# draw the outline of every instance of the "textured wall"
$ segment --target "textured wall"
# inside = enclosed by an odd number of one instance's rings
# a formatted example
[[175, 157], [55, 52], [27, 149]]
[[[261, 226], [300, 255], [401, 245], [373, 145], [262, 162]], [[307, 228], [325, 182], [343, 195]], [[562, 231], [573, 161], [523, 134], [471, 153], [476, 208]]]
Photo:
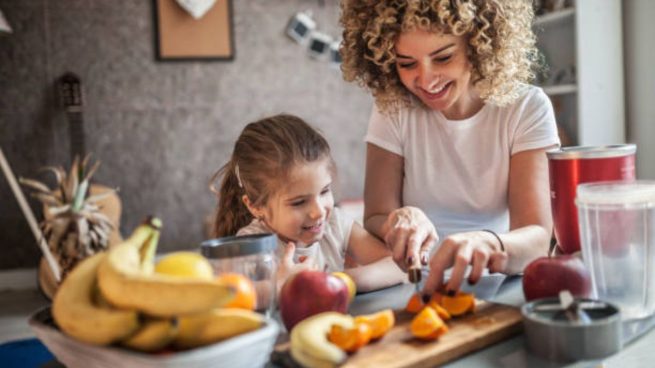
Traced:
[[[81, 75], [85, 90], [86, 148], [103, 162], [96, 176], [98, 182], [119, 188], [123, 204], [121, 227], [124, 235], [136, 226], [145, 215], [153, 213], [163, 217], [165, 227], [161, 244], [163, 250], [194, 247], [203, 237], [203, 219], [213, 211], [215, 200], [207, 188], [209, 177], [229, 156], [233, 141], [246, 123], [270, 114], [287, 112], [299, 115], [321, 129], [331, 144], [340, 172], [338, 194], [341, 198], [361, 196], [365, 153], [362, 141], [372, 100], [363, 90], [342, 80], [340, 73], [323, 62], [310, 59], [303, 48], [283, 35], [283, 30], [290, 16], [297, 11], [311, 9], [321, 29], [334, 36], [338, 36], [338, 1], [278, 0], [232, 0], [236, 53], [233, 61], [187, 62], [156, 62], [154, 54], [153, 1], [68, 0], [0, 0], [0, 6], [15, 32], [0, 39], [0, 144], [17, 176], [38, 177], [38, 168], [45, 165], [69, 165], [68, 121], [55, 99], [54, 81], [67, 70]], [[0, 269], [35, 266], [40, 253], [5, 179], [0, 179]], [[40, 219], [38, 206], [31, 202]]]

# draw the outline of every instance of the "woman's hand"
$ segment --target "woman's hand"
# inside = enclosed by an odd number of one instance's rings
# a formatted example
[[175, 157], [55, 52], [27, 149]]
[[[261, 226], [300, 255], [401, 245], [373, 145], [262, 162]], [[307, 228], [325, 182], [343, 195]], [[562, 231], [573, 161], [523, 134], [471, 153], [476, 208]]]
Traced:
[[498, 239], [491, 233], [484, 231], [476, 231], [454, 234], [446, 238], [430, 260], [430, 272], [425, 283], [424, 292], [428, 294], [442, 289], [444, 270], [453, 267], [450, 279], [445, 287], [447, 294], [457, 291], [464, 277], [468, 265], [472, 266], [468, 279], [469, 284], [474, 284], [478, 282], [484, 269], [488, 268], [490, 272], [505, 272], [508, 262], [508, 254], [503, 251]]
[[429, 252], [437, 243], [438, 236], [434, 226], [421, 209], [414, 207], [407, 206], [396, 209], [389, 214], [383, 226], [384, 240], [392, 253], [392, 258], [401, 269], [406, 271], [408, 267], [412, 265], [417, 258], [422, 264], [427, 265]]
[[295, 250], [295, 244], [292, 242], [288, 242], [285, 246], [284, 253], [277, 270], [276, 277], [278, 292], [286, 280], [292, 275], [302, 270], [317, 270], [318, 267], [314, 258], [310, 256], [305, 257], [297, 263], [293, 261]]

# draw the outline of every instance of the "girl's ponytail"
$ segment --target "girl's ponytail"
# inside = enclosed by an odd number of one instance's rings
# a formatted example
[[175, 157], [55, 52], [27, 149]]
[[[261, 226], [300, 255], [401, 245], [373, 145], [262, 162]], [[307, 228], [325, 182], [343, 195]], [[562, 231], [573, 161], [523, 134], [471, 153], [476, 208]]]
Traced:
[[218, 195], [218, 206], [216, 215], [214, 221], [214, 236], [217, 237], [231, 236], [235, 235], [239, 229], [247, 225], [252, 221], [253, 217], [248, 210], [242, 200], [244, 192], [240, 186], [239, 181], [236, 175], [234, 162], [232, 159], [213, 176], [212, 183], [219, 177], [222, 176], [221, 184], [219, 190], [212, 189]]

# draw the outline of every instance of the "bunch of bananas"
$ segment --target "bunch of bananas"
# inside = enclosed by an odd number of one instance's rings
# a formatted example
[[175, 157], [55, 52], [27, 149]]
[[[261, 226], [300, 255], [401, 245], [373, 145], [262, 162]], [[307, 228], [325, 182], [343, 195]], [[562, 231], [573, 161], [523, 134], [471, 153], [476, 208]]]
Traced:
[[231, 287], [215, 279], [209, 280], [158, 274], [154, 272], [154, 259], [162, 222], [156, 218], [150, 218], [143, 224], [137, 227], [129, 238], [105, 252], [89, 257], [76, 266], [59, 288], [53, 302], [52, 312], [57, 325], [68, 335], [78, 340], [97, 345], [119, 344], [137, 350], [149, 352], [156, 351], [170, 345], [182, 348], [191, 348], [208, 344], [257, 329], [264, 324], [264, 316], [250, 310], [231, 308], [220, 308], [233, 298], [235, 293]]

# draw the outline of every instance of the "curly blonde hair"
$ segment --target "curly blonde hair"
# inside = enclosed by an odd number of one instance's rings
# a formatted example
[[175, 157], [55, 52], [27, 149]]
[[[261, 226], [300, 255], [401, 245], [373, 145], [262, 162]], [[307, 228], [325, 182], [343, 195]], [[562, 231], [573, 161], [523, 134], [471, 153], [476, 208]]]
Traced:
[[481, 98], [490, 103], [502, 106], [514, 100], [518, 95], [520, 86], [532, 80], [535, 75], [533, 67], [538, 66], [539, 54], [535, 45], [536, 39], [531, 27], [534, 14], [530, 0], [344, 0], [341, 4], [341, 15], [340, 22], [343, 27], [343, 41], [340, 48], [343, 76], [346, 81], [354, 81], [371, 91], [379, 107], [383, 110], [389, 110], [391, 106], [408, 105], [412, 99], [411, 93], [403, 86], [395, 69], [396, 56], [394, 45], [400, 33], [418, 29], [466, 37], [469, 46], [468, 58], [472, 66], [472, 81]]

